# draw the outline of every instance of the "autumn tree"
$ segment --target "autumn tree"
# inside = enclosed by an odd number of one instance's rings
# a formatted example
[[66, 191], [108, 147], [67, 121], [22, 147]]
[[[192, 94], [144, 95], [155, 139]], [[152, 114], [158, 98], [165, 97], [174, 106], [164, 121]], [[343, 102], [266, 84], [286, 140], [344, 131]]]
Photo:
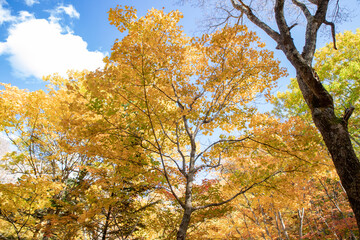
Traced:
[[[338, 49], [334, 49], [332, 43], [327, 44], [326, 46], [316, 51], [315, 56], [315, 63], [314, 67], [318, 74], [324, 86], [335, 99], [334, 103], [337, 116], [341, 115], [343, 110], [352, 106], [358, 109], [359, 101], [359, 89], [358, 72], [359, 66], [358, 61], [359, 43], [359, 29], [354, 33], [347, 31], [336, 36], [337, 44]], [[301, 92], [298, 86], [296, 79], [292, 79], [287, 91], [282, 93], [278, 93], [275, 99], [275, 114], [281, 117], [298, 116], [311, 126], [311, 115], [305, 102], [301, 97]], [[359, 115], [355, 110], [349, 123], [348, 129], [354, 148], [355, 152], [359, 157], [359, 144], [358, 135]], [[326, 178], [323, 182], [333, 181], [337, 180], [333, 178]], [[346, 205], [342, 203], [341, 209], [347, 209]], [[335, 195], [341, 195], [342, 187]], [[333, 200], [328, 203], [334, 207]], [[325, 185], [320, 187], [325, 190]], [[337, 224], [340, 226], [345, 224]]]
[[[259, 187], [250, 190], [244, 195], [229, 203], [230, 211], [213, 219], [209, 219], [202, 225], [202, 229], [191, 235], [191, 239], [217, 238], [224, 239], [236, 238], [251, 239], [296, 239], [301, 237], [314, 238], [357, 238], [358, 233], [355, 219], [330, 158], [320, 136], [313, 125], [299, 116], [292, 116], [287, 119], [275, 117], [268, 114], [254, 116], [246, 131], [252, 133], [252, 141], [246, 142], [242, 144], [241, 152], [233, 153], [238, 155], [234, 160], [224, 165], [224, 169], [220, 177], [227, 174], [226, 183], [221, 190], [225, 195], [231, 193], [230, 189], [238, 187], [238, 180], [242, 178], [249, 179], [253, 172], [249, 170], [249, 166], [256, 166], [256, 170], [265, 174], [276, 169], [284, 169], [287, 174], [282, 174], [270, 179]], [[236, 178], [228, 176], [233, 174], [237, 175]]]
[[[252, 102], [262, 91], [267, 95], [277, 79], [285, 74], [269, 51], [262, 49], [264, 45], [255, 34], [243, 26], [226, 27], [211, 35], [204, 35], [199, 38], [186, 37], [178, 23], [182, 15], [176, 11], [165, 14], [161, 11], [152, 10], [144, 17], [137, 19], [134, 8], [119, 8], [110, 11], [110, 21], [122, 31], [128, 30], [127, 36], [115, 42], [111, 56], [105, 60], [106, 68], [94, 72], [70, 73], [68, 80], [56, 75], [46, 78], [50, 83], [48, 91], [27, 92], [8, 85], [1, 93], [2, 106], [1, 111], [2, 128], [19, 149], [6, 157], [8, 169], [19, 173], [27, 179], [27, 183], [35, 185], [42, 178], [56, 184], [58, 189], [46, 184], [41, 186], [58, 190], [54, 192], [43, 190], [32, 199], [43, 199], [41, 206], [28, 206], [37, 214], [21, 210], [31, 221], [21, 222], [2, 217], [16, 229], [27, 227], [25, 232], [28, 236], [49, 238], [54, 237], [72, 239], [82, 233], [94, 239], [109, 238], [110, 230], [113, 235], [127, 237], [141, 225], [136, 224], [138, 217], [131, 218], [128, 224], [124, 217], [131, 215], [131, 208], [134, 214], [160, 200], [175, 203], [173, 207], [182, 209], [177, 239], [185, 239], [192, 215], [203, 220], [205, 214], [193, 215], [195, 211], [221, 206], [283, 171], [275, 168], [269, 171], [250, 174], [251, 168], [246, 176], [237, 181], [238, 187], [227, 197], [219, 191], [222, 183], [215, 179], [205, 179], [204, 174], [221, 168], [223, 163], [232, 161], [237, 156], [233, 150], [241, 148], [241, 142], [252, 141], [249, 136], [242, 136], [248, 120], [257, 112]], [[149, 193], [149, 184], [154, 185], [160, 198], [148, 203], [143, 203]], [[203, 146], [205, 135], [218, 135], [218, 139], [212, 138]], [[3, 185], [10, 188], [26, 186], [21, 181], [14, 185]], [[11, 215], [16, 215], [20, 207], [11, 208]], [[204, 181], [201, 185], [194, 180], [197, 175]], [[142, 204], [132, 205], [138, 199]], [[8, 205], [3, 205], [4, 209], [10, 210]], [[48, 197], [41, 197], [45, 191]], [[206, 216], [214, 214], [208, 211]]]
[[[2, 165], [3, 169], [14, 175], [18, 180], [4, 182], [0, 184], [1, 191], [0, 216], [2, 225], [7, 229], [3, 234], [8, 237], [15, 236], [19, 239], [29, 238], [44, 239], [75, 239], [81, 236], [86, 236], [92, 239], [111, 239], [117, 236], [127, 237], [135, 234], [142, 227], [141, 214], [153, 204], [144, 201], [140, 202], [138, 197], [151, 190], [151, 181], [147, 181], [147, 164], [136, 149], [133, 143], [128, 143], [124, 138], [111, 136], [111, 131], [104, 134], [99, 126], [107, 127], [97, 120], [99, 116], [89, 108], [86, 101], [79, 101], [78, 95], [74, 95], [65, 87], [66, 81], [59, 77], [53, 76], [47, 93], [42, 90], [31, 92], [7, 85], [1, 92], [1, 128], [12, 142], [12, 151], [4, 156]], [[86, 73], [72, 73], [72, 77], [81, 77]], [[136, 167], [132, 168], [135, 164], [130, 166], [129, 162], [136, 162]], [[70, 103], [77, 101], [75, 105]]]
[[[357, 238], [359, 233], [356, 227], [356, 221], [346, 198], [346, 193], [334, 172], [332, 165], [322, 143], [320, 134], [314, 130], [309, 109], [301, 95], [296, 79], [292, 79], [287, 91], [278, 93], [274, 101], [275, 108], [273, 113], [282, 120], [275, 124], [270, 122], [266, 124], [268, 128], [257, 129], [264, 132], [271, 136], [274, 131], [277, 137], [264, 141], [260, 140], [280, 152], [276, 155], [279, 161], [287, 156], [281, 151], [287, 151], [293, 155], [312, 162], [301, 170], [301, 174], [296, 174], [281, 181], [273, 188], [277, 190], [264, 191], [262, 196], [252, 192], [247, 194], [247, 199], [239, 199], [235, 204], [242, 204], [227, 217], [220, 220], [233, 223], [231, 228], [226, 232], [237, 237], [246, 235], [257, 238], [276, 237], [290, 239], [302, 237], [307, 238]], [[343, 110], [352, 105], [357, 109], [359, 94], [358, 90], [359, 84], [357, 80], [358, 70], [358, 53], [359, 33], [346, 32], [336, 36], [338, 50], [333, 48], [333, 43], [329, 43], [326, 47], [319, 49], [315, 54], [315, 68], [324, 86], [335, 99], [336, 114], [341, 115]], [[349, 132], [354, 145], [355, 154], [358, 154], [357, 136], [358, 128], [358, 115], [355, 111], [349, 124]], [[291, 136], [296, 137], [291, 147], [276, 144], [281, 139], [285, 142], [289, 142]], [[286, 127], [286, 121], [294, 121], [291, 128]], [[302, 154], [293, 150], [303, 148]], [[291, 185], [286, 185], [290, 182], [296, 183]], [[322, 161], [314, 161], [316, 158]], [[288, 158], [284, 161], [290, 162]]]
[[[336, 14], [339, 4], [339, 0], [332, 4], [330, 0], [306, 1], [300, 1], [296, 0], [288, 1], [283, 0], [269, 1], [261, 1], [251, 0], [247, 1], [237, 0], [231, 0], [232, 11], [228, 11], [230, 17], [237, 17], [245, 16], [253, 23], [262, 30], [277, 43], [276, 49], [281, 50], [294, 68], [295, 68], [297, 81], [303, 97], [311, 112], [313, 121], [320, 132], [327, 147], [330, 153], [337, 172], [346, 191], [351, 206], [355, 214], [359, 227], [360, 225], [360, 188], [359, 184], [360, 172], [360, 163], [355, 153], [348, 130], [348, 122], [355, 108], [349, 105], [341, 115], [337, 115], [333, 98], [329, 92], [324, 87], [318, 74], [313, 68], [313, 61], [319, 29], [324, 25], [330, 26], [334, 42], [334, 48], [336, 48], [335, 35], [335, 24], [327, 18], [333, 10]], [[297, 28], [299, 18], [295, 18], [294, 9], [300, 12], [300, 16], [304, 19], [305, 28], [303, 49], [299, 49], [292, 36], [293, 31]], [[274, 25], [267, 20], [268, 16], [265, 12], [269, 13], [275, 20]], [[238, 16], [234, 12], [240, 13]]]
[[[111, 56], [105, 60], [106, 64], [104, 69], [87, 74], [83, 82], [85, 98], [89, 99], [92, 108], [102, 113], [104, 119], [116, 129], [119, 124], [127, 124], [128, 136], [141, 146], [151, 160], [155, 169], [163, 174], [165, 183], [160, 187], [171, 195], [173, 199], [182, 209], [181, 222], [177, 232], [177, 239], [185, 239], [192, 215], [196, 211], [225, 204], [248, 190], [281, 172], [276, 170], [260, 175], [253, 174], [251, 181], [245, 181], [229, 199], [223, 199], [221, 192], [210, 190], [218, 187], [216, 181], [207, 187], [208, 191], [201, 190], [196, 196], [196, 176], [219, 169], [223, 163], [235, 157], [230, 150], [240, 148], [242, 142], [250, 140], [248, 136], [239, 137], [241, 131], [246, 128], [247, 121], [256, 111], [251, 103], [260, 92], [268, 93], [279, 77], [284, 75], [284, 70], [278, 67], [278, 62], [273, 59], [272, 52], [262, 49], [263, 45], [253, 32], [248, 31], [246, 27], [238, 25], [233, 27], [227, 26], [211, 35], [204, 35], [198, 38], [185, 36], [178, 24], [182, 14], [176, 11], [165, 14], [161, 11], [152, 9], [145, 17], [137, 18], [134, 9], [130, 7], [110, 9], [110, 21], [121, 31], [127, 30], [128, 34], [121, 40], [116, 41], [113, 47]], [[205, 135], [223, 133], [217, 140], [212, 138], [203, 146]]]
[[[109, 21], [122, 32], [127, 31], [127, 35], [121, 40], [116, 40], [111, 55], [105, 59], [106, 67], [93, 72], [69, 73], [68, 79], [55, 75], [47, 78], [50, 84], [48, 91], [27, 92], [7, 85], [1, 92], [0, 105], [1, 130], [5, 131], [18, 149], [6, 155], [6, 168], [21, 176], [16, 183], [0, 185], [2, 191], [0, 209], [1, 224], [12, 227], [11, 236], [23, 237], [70, 239], [82, 236], [94, 239], [126, 238], [130, 236], [148, 238], [161, 237], [183, 239], [189, 236], [195, 239], [196, 233], [187, 236], [189, 228], [195, 229], [208, 220], [214, 223], [234, 209], [229, 203], [236, 199], [243, 206], [235, 210], [242, 218], [243, 228], [247, 233], [239, 237], [271, 236], [268, 223], [272, 222], [279, 232], [278, 236], [290, 238], [292, 233], [286, 226], [286, 219], [291, 218], [291, 214], [284, 214], [282, 201], [272, 195], [266, 195], [267, 201], [254, 203], [256, 198], [282, 187], [288, 195], [296, 193], [299, 199], [311, 188], [305, 189], [295, 172], [313, 174], [320, 169], [329, 167], [318, 135], [313, 136], [314, 128], [295, 116], [286, 120], [257, 112], [254, 101], [262, 93], [267, 99], [278, 78], [286, 74], [256, 35], [241, 24], [227, 25], [210, 35], [205, 34], [199, 37], [186, 37], [178, 23], [182, 16], [177, 10], [166, 14], [162, 11], [151, 9], [145, 17], [137, 18], [135, 9], [128, 7], [118, 7], [109, 11]], [[242, 1], [233, 0], [232, 6], [266, 31], [276, 42], [297, 70], [299, 86], [312, 113], [312, 118], [319, 129], [332, 156], [339, 175], [356, 215], [358, 196], [356, 181], [352, 181], [352, 177], [357, 178], [358, 161], [352, 148], [347, 129], [348, 121], [353, 110], [350, 105], [343, 118], [336, 118], [333, 101], [311, 66], [315, 48], [316, 34], [322, 22], [332, 26], [325, 18], [329, 1], [312, 1], [313, 11], [301, 2], [293, 0], [294, 4], [303, 12], [308, 22], [305, 47], [300, 55], [290, 35], [292, 27], [286, 25], [283, 1], [277, 0], [275, 6], [275, 16], [279, 31], [275, 31], [258, 18], [249, 6]], [[145, 230], [153, 218], [158, 225], [166, 223], [163, 230], [164, 236]], [[287, 203], [285, 209], [302, 208], [299, 203]], [[248, 224], [251, 215], [256, 228], [251, 229]], [[273, 215], [266, 219], [265, 206]], [[231, 222], [238, 234], [237, 222]], [[214, 233], [220, 228], [211, 224]], [[163, 209], [158, 203], [166, 205]]]

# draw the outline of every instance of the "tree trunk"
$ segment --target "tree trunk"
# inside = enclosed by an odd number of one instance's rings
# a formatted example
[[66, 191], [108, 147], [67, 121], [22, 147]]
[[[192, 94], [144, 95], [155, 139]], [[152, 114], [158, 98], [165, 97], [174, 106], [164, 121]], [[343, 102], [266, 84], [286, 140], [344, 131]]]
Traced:
[[347, 109], [343, 117], [339, 118], [335, 114], [333, 99], [321, 83], [316, 72], [311, 66], [312, 59], [303, 59], [294, 53], [294, 47], [289, 44], [281, 47], [281, 48], [291, 63], [295, 67], [297, 74], [297, 80], [301, 91], [304, 98], [311, 111], [313, 122], [320, 132], [327, 148], [331, 156], [336, 170], [343, 186], [346, 191], [349, 201], [356, 218], [358, 227], [360, 228], [360, 163], [354, 151], [348, 130], [348, 121], [353, 109]]
[[322, 135], [325, 143], [330, 153], [337, 172], [343, 186], [346, 191], [350, 204], [355, 215], [358, 227], [360, 227], [360, 163], [353, 149], [349, 134], [347, 128], [347, 123], [344, 119], [336, 118], [333, 114], [333, 112], [326, 109], [315, 108], [312, 112], [314, 122]]
[[191, 218], [192, 211], [191, 208], [186, 208], [184, 211], [183, 217], [178, 231], [177, 234], [177, 240], [185, 240], [186, 236], [187, 229], [188, 229]]
[[[113, 207], [109, 206], [108, 213], [106, 215], [106, 219], [103, 230], [102, 235], [102, 240], [106, 240], [107, 231], [109, 226], [109, 224], [111, 213], [112, 208]], [[113, 194], [112, 195], [113, 197]]]
[[282, 212], [278, 211], [278, 214], [281, 226], [284, 234], [287, 240], [289, 240], [289, 238], [286, 228], [284, 221], [281, 215], [281, 213]]
[[[186, 233], [191, 219], [191, 215], [194, 209], [193, 210], [192, 203], [192, 190], [194, 178], [194, 171], [193, 173], [194, 165], [194, 151], [192, 151], [192, 156], [190, 160], [190, 163], [189, 172], [186, 177], [187, 179], [186, 187], [185, 192], [185, 204], [182, 206], [184, 210], [183, 217], [177, 233], [177, 240], [184, 240], [186, 237]], [[191, 149], [195, 149], [194, 147]]]
[[351, 206], [355, 215], [360, 230], [360, 163], [354, 151], [347, 128], [347, 124], [353, 110], [352, 108], [346, 110], [343, 117], [339, 118], [335, 115], [333, 99], [324, 87], [315, 71], [312, 68], [312, 62], [316, 48], [317, 34], [321, 25], [324, 24], [331, 26], [333, 35], [334, 47], [336, 46], [335, 41], [335, 29], [334, 24], [326, 20], [329, 4], [329, 0], [323, 0], [311, 1], [316, 7], [316, 12], [312, 11], [301, 1], [292, 0], [292, 3], [302, 11], [306, 20], [305, 43], [301, 54], [298, 50], [291, 35], [291, 29], [296, 25], [288, 26], [284, 12], [285, 0], [275, 0], [274, 13], [278, 31], [273, 29], [254, 14], [250, 5], [241, 0], [231, 0], [233, 7], [245, 14], [249, 20], [266, 32], [278, 44], [277, 48], [283, 51], [287, 58], [294, 67], [297, 74], [297, 80], [303, 96], [311, 111], [313, 120], [316, 126], [320, 132], [331, 156], [337, 172], [348, 197]]
[[303, 237], [303, 230], [304, 214], [304, 209], [303, 207], [300, 211], [300, 209], [298, 210], [299, 222], [300, 220], [299, 227], [299, 239], [302, 239]]
[[358, 227], [360, 228], [360, 163], [354, 151], [348, 130], [348, 121], [354, 109], [347, 109], [343, 117], [339, 118], [335, 114], [333, 99], [323, 86], [315, 71], [311, 66], [312, 58], [306, 61], [299, 59], [294, 55], [289, 53], [291, 48], [284, 47], [282, 50], [286, 53], [287, 57], [296, 70], [299, 87], [305, 100], [311, 111], [313, 122], [320, 132], [327, 148], [332, 158], [335, 168], [348, 197], [349, 202], [355, 215]]

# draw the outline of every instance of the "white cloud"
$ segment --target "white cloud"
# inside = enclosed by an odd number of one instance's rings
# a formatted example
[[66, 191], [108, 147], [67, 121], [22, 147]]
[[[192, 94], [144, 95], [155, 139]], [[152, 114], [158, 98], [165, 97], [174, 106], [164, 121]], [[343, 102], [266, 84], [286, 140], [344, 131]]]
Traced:
[[6, 43], [4, 43], [0, 42], [0, 55], [5, 52], [6, 48]]
[[36, 18], [33, 16], [35, 15], [26, 11], [21, 11], [20, 10], [19, 15], [16, 19], [16, 22], [23, 22], [28, 20]]
[[76, 18], [76, 19], [80, 18], [80, 15], [73, 6], [73, 5], [70, 4], [66, 6], [62, 5], [59, 6], [53, 10], [50, 11], [50, 15], [49, 20], [52, 22], [57, 22], [62, 19], [61, 18], [60, 16], [64, 13], [70, 17], [71, 18]]
[[59, 23], [50, 21], [45, 19], [36, 19], [30, 15], [24, 13], [23, 16], [27, 16], [24, 21], [13, 24], [9, 31], [9, 35], [6, 42], [0, 42], [0, 54], [7, 54], [12, 67], [15, 74], [21, 77], [27, 77], [34, 76], [38, 78], [57, 72], [65, 77], [67, 70], [71, 69], [78, 70], [86, 69], [91, 70], [104, 66], [102, 61], [104, 54], [97, 51], [92, 52], [87, 49], [87, 43], [79, 36], [70, 33], [62, 34], [67, 29], [62, 27]]
[[62, 11], [66, 13], [66, 14], [72, 18], [77, 18], [77, 20], [80, 16], [79, 12], [77, 12], [73, 6], [73, 5], [70, 4], [66, 6], [60, 6], [56, 9], [60, 12], [62, 12]]
[[[36, 19], [33, 14], [25, 11], [18, 12], [18, 16], [12, 16], [9, 10], [2, 8], [6, 1], [0, 0], [0, 25], [2, 20], [12, 22], [8, 37], [5, 42], [0, 42], [0, 55], [6, 55], [12, 67], [13, 71], [17, 76], [25, 78], [33, 76], [39, 78], [49, 74], [58, 73], [65, 77], [68, 70], [94, 70], [104, 65], [102, 61], [104, 54], [98, 51], [89, 51], [87, 48], [87, 43], [79, 36], [73, 34], [69, 26], [62, 26], [59, 22], [61, 13], [65, 13], [72, 18], [79, 18], [80, 14], [75, 9], [72, 5], [60, 6], [50, 12], [50, 19]], [[6, 15], [1, 12], [2, 10]]]
[[11, 15], [11, 11], [8, 9], [4, 8], [4, 5], [7, 5], [7, 2], [4, 0], [0, 0], [0, 25], [5, 22], [12, 21], [16, 20], [15, 19], [15, 17]]
[[28, 6], [31, 6], [38, 3], [40, 2], [37, 0], [25, 0], [25, 4]]

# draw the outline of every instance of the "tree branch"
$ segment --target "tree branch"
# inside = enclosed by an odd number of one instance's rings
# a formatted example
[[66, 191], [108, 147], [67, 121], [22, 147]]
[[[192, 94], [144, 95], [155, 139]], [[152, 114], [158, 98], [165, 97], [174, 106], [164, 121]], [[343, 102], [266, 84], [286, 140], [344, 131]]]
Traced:
[[318, 7], [316, 12], [314, 16], [309, 19], [306, 20], [308, 20], [306, 28], [305, 39], [305, 43], [302, 54], [303, 57], [309, 66], [310, 65], [312, 61], [316, 47], [316, 45], [317, 33], [322, 23], [326, 21], [325, 19], [328, 6], [329, 0], [321, 0], [323, 1], [318, 1], [318, 4], [316, 4]]
[[292, 0], [293, 3], [301, 9], [305, 16], [307, 20], [307, 21], [311, 21], [311, 20], [313, 17], [310, 12], [309, 10], [304, 3], [300, 2], [296, 0]]
[[180, 147], [179, 134], [179, 127], [177, 123], [176, 126], [176, 140], [177, 150], [181, 157], [182, 161], [182, 166], [181, 173], [186, 177], [185, 169], [186, 161], [185, 157]]
[[200, 153], [199, 153], [195, 159], [195, 161], [211, 148], [220, 143], [227, 143], [225, 142], [234, 143], [241, 142], [245, 140], [251, 138], [247, 136], [248, 137], [241, 138], [243, 139], [231, 140], [219, 140], [215, 142], [214, 142], [211, 144], [205, 149]]
[[336, 43], [336, 39], [335, 28], [335, 24], [332, 22], [328, 22], [330, 21], [325, 20], [324, 23], [325, 24], [330, 26], [331, 27], [331, 31], [333, 40], [333, 46], [335, 50], [337, 50]]
[[209, 207], [220, 206], [229, 202], [233, 200], [240, 195], [245, 193], [249, 190], [258, 185], [266, 181], [272, 177], [278, 174], [284, 172], [282, 171], [277, 171], [272, 174], [268, 176], [260, 181], [256, 182], [245, 188], [241, 190], [232, 197], [224, 201], [218, 203], [214, 203], [201, 206], [195, 207], [193, 207], [193, 211], [194, 211], [207, 208]]
[[262, 21], [256, 16], [254, 14], [249, 6], [245, 4], [242, 0], [231, 0], [231, 2], [234, 8], [240, 11], [245, 14], [249, 19], [251, 21], [256, 25], [266, 32], [267, 34], [277, 42], [279, 42], [280, 38], [280, 37], [279, 33], [274, 30]]
[[298, 156], [289, 152], [290, 151], [280, 149], [270, 145], [271, 144], [264, 143], [249, 137], [250, 140], [260, 144], [268, 147], [278, 151], [287, 153], [287, 154], [296, 158], [309, 164], [313, 164], [312, 163], [302, 158], [301, 158]]
[[351, 103], [349, 108], [346, 108], [345, 113], [344, 111], [343, 119], [346, 124], [348, 123], [348, 121], [350, 118], [352, 114], [355, 109], [355, 108]]

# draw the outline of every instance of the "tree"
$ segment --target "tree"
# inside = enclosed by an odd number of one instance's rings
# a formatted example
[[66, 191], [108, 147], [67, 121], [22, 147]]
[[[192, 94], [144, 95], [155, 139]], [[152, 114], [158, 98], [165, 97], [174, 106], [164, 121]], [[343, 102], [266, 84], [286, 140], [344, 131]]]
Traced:
[[[297, 24], [289, 25], [289, 16], [286, 11], [288, 7], [285, 9], [285, 0], [277, 0], [264, 7], [270, 7], [275, 19], [276, 26], [279, 30], [275, 30], [257, 15], [254, 8], [258, 3], [260, 7], [265, 5], [255, 1], [230, 0], [233, 8], [246, 16], [251, 21], [260, 28], [277, 43], [277, 48], [283, 52], [296, 71], [298, 84], [300, 88], [302, 95], [311, 112], [313, 121], [320, 132], [327, 147], [330, 153], [337, 172], [346, 191], [349, 201], [357, 220], [358, 225], [360, 228], [360, 163], [354, 151], [348, 130], [348, 122], [354, 110], [353, 106], [348, 107], [340, 118], [336, 115], [334, 102], [332, 97], [322, 84], [317, 72], [313, 69], [312, 64], [316, 47], [317, 34], [320, 28], [323, 24], [330, 26], [332, 30], [332, 35], [335, 36], [334, 23], [327, 21], [330, 4], [330, 0], [304, 1], [293, 0], [287, 3], [300, 10], [305, 19], [306, 29], [304, 38], [305, 42], [302, 51], [298, 50], [292, 36], [292, 31]], [[334, 37], [334, 47], [336, 46]]]
[[[338, 49], [334, 49], [332, 43], [327, 44], [326, 46], [318, 50], [315, 54], [315, 68], [324, 86], [334, 98], [335, 111], [337, 115], [341, 115], [343, 109], [352, 107], [359, 108], [359, 76], [358, 71], [359, 67], [358, 54], [360, 52], [359, 45], [360, 41], [359, 38], [360, 34], [358, 29], [355, 34], [349, 31], [336, 35]], [[279, 93], [274, 101], [275, 105], [275, 112], [278, 116], [285, 117], [297, 115], [310, 124], [311, 118], [308, 107], [302, 98], [300, 98], [301, 94], [296, 79], [292, 79], [288, 87], [289, 90], [283, 93]], [[354, 148], [355, 152], [359, 157], [359, 143], [358, 139], [359, 133], [359, 114], [355, 110], [349, 123], [349, 132]], [[330, 202], [332, 206], [334, 204]]]
[[[128, 34], [120, 41], [116, 41], [113, 47], [111, 56], [107, 59], [105, 68], [86, 75], [82, 84], [86, 90], [84, 94], [91, 104], [92, 108], [102, 113], [104, 119], [116, 129], [119, 124], [127, 124], [128, 135], [143, 148], [153, 163], [156, 170], [163, 174], [165, 184], [160, 185], [162, 189], [171, 194], [172, 198], [182, 209], [181, 222], [177, 232], [177, 239], [185, 239], [192, 215], [196, 211], [222, 205], [281, 172], [276, 170], [260, 175], [255, 174], [243, 184], [237, 192], [227, 199], [223, 199], [221, 192], [215, 190], [220, 186], [215, 182], [204, 189], [204, 185], [198, 188], [195, 177], [210, 171], [219, 169], [223, 163], [236, 157], [230, 150], [240, 148], [243, 141], [251, 140], [246, 136], [240, 138], [230, 132], [242, 132], [246, 127], [246, 121], [256, 112], [251, 104], [259, 92], [269, 91], [274, 85], [275, 80], [284, 75], [284, 71], [278, 67], [278, 62], [273, 59], [271, 52], [261, 49], [264, 45], [257, 38], [254, 33], [239, 25], [233, 27], [227, 26], [211, 35], [204, 35], [198, 38], [186, 37], [177, 24], [182, 15], [176, 11], [165, 14], [161, 11], [152, 9], [145, 17], [137, 18], [135, 9], [128, 7], [110, 10], [110, 21], [121, 31], [127, 30]], [[202, 147], [200, 141], [204, 142], [204, 135], [213, 134], [217, 131], [223, 133], [218, 139]]]
[[[272, 222], [279, 237], [291, 238], [299, 225], [299, 235], [303, 235], [304, 208], [301, 204], [275, 198], [271, 194], [282, 189], [288, 195], [296, 195], [298, 199], [309, 197], [308, 191], [313, 190], [311, 183], [301, 180], [301, 176], [320, 174], [329, 167], [325, 152], [313, 127], [298, 117], [291, 117], [285, 121], [269, 114], [259, 114], [254, 105], [256, 97], [261, 93], [269, 99], [270, 90], [275, 86], [277, 79], [285, 74], [271, 52], [263, 49], [264, 45], [255, 34], [242, 25], [226, 26], [210, 35], [190, 38], [185, 35], [178, 24], [182, 14], [176, 11], [166, 14], [162, 11], [151, 9], [145, 17], [137, 18], [135, 9], [129, 7], [110, 9], [110, 22], [127, 35], [113, 45], [111, 56], [105, 59], [106, 67], [93, 72], [69, 73], [69, 78], [63, 78], [56, 75], [47, 77], [50, 84], [47, 91], [28, 92], [6, 85], [0, 96], [0, 111], [1, 127], [13, 141], [18, 150], [6, 155], [7, 169], [22, 174], [15, 184], [1, 184], [0, 224], [13, 227], [10, 235], [18, 238], [73, 239], [82, 236], [94, 239], [104, 239], [136, 237], [153, 238], [160, 234], [145, 230], [152, 221], [159, 225], [167, 223], [163, 230], [167, 237], [200, 239], [204, 230], [195, 232], [204, 223], [222, 221], [235, 208], [234, 215], [241, 216], [241, 227], [248, 233], [244, 237], [261, 237], [272, 236], [268, 223]], [[311, 109], [313, 119], [322, 134], [328, 126], [333, 133], [323, 136], [328, 147], [333, 143], [335, 131], [346, 130], [349, 115], [332, 123], [328, 118], [335, 107], [325, 101], [333, 101], [320, 82], [312, 82], [317, 75], [311, 67], [315, 37], [309, 33], [303, 56], [298, 53], [290, 36], [290, 29], [285, 29], [282, 1], [278, 0], [275, 8], [280, 34], [274, 31], [258, 19], [243, 2], [233, 2], [235, 8], [243, 12], [267, 31], [279, 44], [298, 71], [298, 81]], [[294, 0], [295, 4], [301, 8], [309, 21], [308, 29], [317, 31], [320, 23], [311, 20], [322, 19], [327, 3], [313, 2], [318, 8], [314, 17], [309, 15], [306, 6]], [[328, 185], [321, 182], [328, 200], [339, 207], [339, 201], [329, 194]], [[231, 221], [239, 237], [239, 221]], [[210, 224], [213, 234], [220, 228], [214, 224]], [[319, 213], [314, 219], [323, 219], [325, 214]], [[261, 196], [265, 200], [256, 203], [254, 199]], [[241, 207], [227, 204], [231, 202], [241, 204]], [[316, 206], [325, 201], [314, 201]], [[251, 229], [249, 222], [255, 223]], [[326, 214], [334, 214], [326, 210]]]
[[[359, 95], [360, 89], [359, 80], [359, 64], [358, 55], [360, 52], [359, 46], [360, 42], [360, 31], [353, 33], [349, 31], [336, 35], [338, 50], [334, 49], [331, 43], [320, 49], [315, 54], [315, 68], [324, 86], [334, 98], [335, 109], [337, 115], [341, 115], [343, 110], [352, 106], [356, 109], [359, 107]], [[303, 99], [299, 97], [301, 93], [296, 81], [296, 79], [292, 79], [287, 91], [283, 93], [278, 93], [275, 102], [275, 113], [281, 116], [297, 115], [310, 122], [311, 116], [308, 111], [309, 110]], [[359, 154], [359, 114], [355, 111], [352, 116], [349, 126], [349, 132], [357, 155]]]
[[[259, 171], [273, 171], [273, 169], [284, 169], [287, 173], [278, 175], [255, 189], [249, 191], [241, 197], [229, 203], [230, 211], [211, 219], [202, 224], [202, 231], [198, 231], [197, 235], [191, 234], [191, 239], [209, 239], [213, 238], [228, 239], [232, 238], [255, 239], [281, 238], [286, 239], [296, 239], [301, 236], [311, 238], [340, 238], [355, 238], [359, 235], [356, 226], [356, 220], [343, 191], [330, 157], [315, 127], [297, 116], [286, 119], [266, 116], [255, 115], [247, 129], [254, 137], [253, 141], [244, 143], [241, 152], [233, 152], [239, 156], [223, 168], [227, 170], [222, 174], [233, 174], [242, 175], [246, 179], [251, 179], [248, 175], [255, 174], [249, 170], [248, 165], [254, 164]], [[225, 178], [227, 183], [221, 190], [225, 195], [232, 188], [237, 188], [239, 177], [229, 177]]]
[[[126, 237], [136, 234], [139, 229], [143, 228], [142, 214], [155, 203], [143, 201], [139, 201], [139, 197], [151, 191], [153, 187], [151, 178], [154, 174], [149, 174], [148, 165], [134, 144], [119, 136], [115, 137], [110, 132], [104, 133], [101, 127], [108, 128], [89, 107], [87, 102], [81, 100], [63, 85], [67, 83], [59, 77], [53, 76], [47, 92], [41, 90], [30, 92], [6, 85], [0, 96], [1, 105], [0, 109], [1, 127], [12, 142], [14, 151], [7, 153], [3, 159], [2, 167], [16, 176], [18, 180], [0, 183], [1, 192], [0, 217], [5, 236], [20, 239], [34, 238], [39, 239], [75, 239], [82, 236], [86, 236], [92, 239], [111, 239], [117, 237]], [[70, 76], [79, 78], [86, 73], [74, 73]], [[134, 162], [133, 166], [128, 162]]]
[[[299, 117], [292, 117], [286, 120], [268, 116], [270, 114], [258, 114], [253, 116], [246, 130], [252, 137], [252, 141], [243, 142], [241, 148], [231, 149], [236, 157], [224, 164], [221, 173], [217, 179], [222, 179], [227, 182], [218, 190], [226, 197], [230, 197], [235, 189], [239, 188], [245, 180], [252, 182], [252, 175], [265, 175], [275, 170], [283, 169], [285, 173], [275, 176], [256, 188], [250, 190], [245, 194], [227, 204], [229, 210], [221, 214], [216, 214], [213, 218], [214, 208], [209, 212], [203, 212], [206, 218], [206, 222], [196, 217], [196, 222], [201, 225], [198, 229], [189, 233], [189, 239], [228, 239], [232, 238], [255, 239], [282, 238], [297, 239], [301, 236], [324, 238], [333, 238], [335, 233], [339, 238], [346, 238], [359, 235], [356, 229], [356, 221], [339, 182], [337, 175], [330, 158], [315, 127]], [[204, 198], [208, 196], [203, 192]]]

